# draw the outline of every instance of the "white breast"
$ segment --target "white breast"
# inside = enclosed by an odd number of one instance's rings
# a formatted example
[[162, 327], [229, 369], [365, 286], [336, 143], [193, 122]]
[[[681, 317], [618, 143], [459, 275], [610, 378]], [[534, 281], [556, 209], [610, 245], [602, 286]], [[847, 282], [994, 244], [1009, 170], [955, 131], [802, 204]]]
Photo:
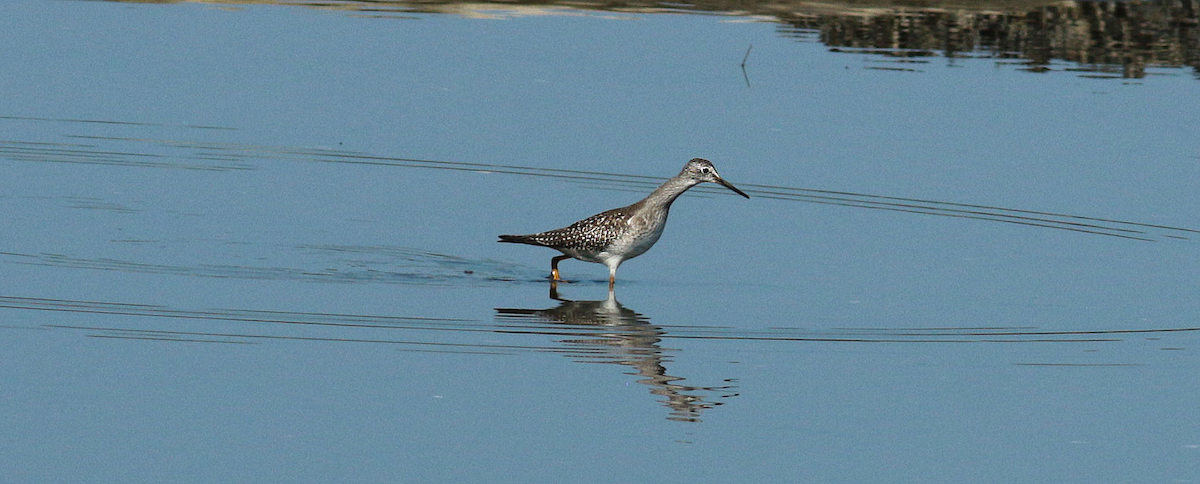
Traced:
[[621, 261], [633, 258], [646, 252], [659, 240], [665, 226], [665, 212], [660, 220], [648, 220], [644, 217], [633, 217], [627, 222], [630, 228], [609, 246], [601, 258], [611, 258], [620, 257]]

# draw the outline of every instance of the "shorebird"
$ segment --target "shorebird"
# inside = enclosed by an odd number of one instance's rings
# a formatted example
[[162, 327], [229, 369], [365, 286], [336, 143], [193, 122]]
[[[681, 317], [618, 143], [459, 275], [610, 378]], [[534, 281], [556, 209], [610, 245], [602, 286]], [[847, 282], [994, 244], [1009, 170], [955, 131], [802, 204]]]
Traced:
[[564, 254], [551, 259], [551, 278], [552, 284], [560, 280], [558, 266], [561, 261], [570, 258], [606, 265], [609, 269], [609, 289], [614, 288], [616, 272], [621, 263], [644, 253], [658, 241], [664, 229], [671, 204], [683, 193], [690, 188], [704, 182], [717, 183], [746, 198], [750, 197], [722, 178], [710, 161], [700, 158], [694, 158], [687, 163], [679, 174], [665, 182], [644, 199], [628, 206], [603, 212], [584, 219], [563, 228], [527, 235], [499, 235], [499, 242], [518, 243], [548, 247], [559, 251]]

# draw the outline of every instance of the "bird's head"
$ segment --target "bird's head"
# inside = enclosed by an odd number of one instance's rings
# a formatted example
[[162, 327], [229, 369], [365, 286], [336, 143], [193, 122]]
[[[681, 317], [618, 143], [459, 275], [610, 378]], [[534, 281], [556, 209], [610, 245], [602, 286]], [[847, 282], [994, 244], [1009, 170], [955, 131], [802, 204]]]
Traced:
[[721, 177], [711, 162], [705, 159], [699, 158], [694, 158], [687, 163], [682, 171], [681, 176], [691, 179], [698, 183], [708, 182], [717, 183], [746, 198], [750, 198], [747, 194], [732, 185]]

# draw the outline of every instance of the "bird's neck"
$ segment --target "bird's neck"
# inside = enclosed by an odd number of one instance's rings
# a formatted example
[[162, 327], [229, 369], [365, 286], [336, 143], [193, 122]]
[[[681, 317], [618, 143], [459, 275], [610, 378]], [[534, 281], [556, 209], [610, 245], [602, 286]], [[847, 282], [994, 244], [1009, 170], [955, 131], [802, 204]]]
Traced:
[[698, 183], [694, 181], [679, 177], [675, 177], [668, 180], [661, 185], [641, 202], [644, 205], [657, 207], [668, 208], [682, 193]]

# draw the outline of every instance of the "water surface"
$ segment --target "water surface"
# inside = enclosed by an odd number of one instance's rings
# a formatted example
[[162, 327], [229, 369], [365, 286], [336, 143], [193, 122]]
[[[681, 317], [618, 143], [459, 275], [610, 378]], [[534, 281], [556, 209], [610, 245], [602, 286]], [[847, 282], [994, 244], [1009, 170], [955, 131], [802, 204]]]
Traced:
[[[0, 207], [9, 227], [0, 239], [1, 415], [8, 424], [0, 468], [15, 481], [582, 482], [703, 481], [932, 482], [1187, 482], [1200, 479], [1200, 429], [1194, 416], [1200, 304], [1195, 299], [1199, 219], [1196, 66], [1193, 3], [1085, 3], [999, 7], [948, 5], [919, 11], [885, 6], [825, 7], [631, 6], [627, 8], [343, 2], [331, 5], [161, 4], [21, 0], [9, 5], [1, 27], [20, 42], [0, 56], [18, 68], [0, 75], [8, 99], [0, 111]], [[548, 290], [549, 250], [495, 243], [496, 234], [541, 231], [637, 200], [695, 156], [709, 157], [749, 201], [716, 187], [694, 189], [674, 205], [668, 229], [655, 249], [623, 266], [613, 295], [603, 267], [571, 260], [561, 266], [569, 282]]]

